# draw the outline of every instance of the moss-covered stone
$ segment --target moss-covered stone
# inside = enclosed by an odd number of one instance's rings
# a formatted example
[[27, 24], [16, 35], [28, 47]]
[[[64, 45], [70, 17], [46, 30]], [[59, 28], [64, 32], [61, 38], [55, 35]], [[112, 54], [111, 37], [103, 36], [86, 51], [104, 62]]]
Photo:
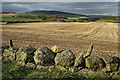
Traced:
[[106, 67], [101, 70], [101, 71], [106, 73], [107, 72], [111, 72], [110, 64], [106, 64]]
[[5, 49], [3, 55], [3, 61], [6, 62], [13, 62], [15, 59], [15, 53], [18, 51], [15, 49], [10, 47], [9, 49]]
[[16, 64], [16, 66], [24, 67], [25, 65], [25, 61], [17, 61]]
[[95, 71], [98, 69], [102, 69], [104, 67], [104, 63], [101, 59], [96, 56], [90, 56], [86, 58], [85, 61], [86, 67], [92, 70], [96, 70]]
[[78, 70], [78, 68], [73, 66], [74, 67], [69, 67], [69, 70], [67, 71], [73, 72], [77, 72]]
[[77, 72], [78, 76], [81, 77], [85, 77], [89, 79], [91, 78], [89, 77], [96, 77], [96, 79], [110, 79], [111, 77], [109, 73], [105, 73], [100, 71], [100, 72], [93, 71], [89, 69], [84, 68], [84, 69], [81, 70]]
[[25, 47], [21, 47], [16, 54], [16, 61], [25, 61], [26, 63], [29, 62], [34, 62], [33, 55], [34, 57], [34, 51], [37, 49], [30, 47], [32, 46], [23, 46]]
[[118, 63], [120, 60], [118, 57], [114, 56], [113, 55], [113, 59], [112, 63]]
[[90, 56], [92, 52], [93, 48], [93, 44], [91, 44], [86, 54], [85, 53], [83, 57], [86, 58]]
[[85, 68], [77, 72], [78, 76], [81, 77], [87, 77], [87, 76], [95, 74], [95, 71], [90, 70], [90, 69]]
[[84, 60], [83, 55], [81, 55], [75, 59], [75, 63], [74, 66], [77, 67], [85, 67], [85, 58]]
[[120, 59], [120, 54], [119, 52], [116, 56]]
[[26, 61], [27, 57], [27, 54], [23, 52], [19, 51], [16, 53], [16, 61]]
[[54, 56], [55, 58], [54, 52], [53, 52], [49, 49], [46, 47], [40, 47], [42, 48], [38, 48], [36, 52], [34, 53], [35, 55], [34, 56], [34, 60], [37, 65], [42, 65], [43, 66], [50, 65], [54, 64]]
[[54, 46], [50, 49], [55, 53], [59, 53], [60, 51], [60, 49], [56, 46]]
[[109, 64], [113, 62], [113, 57], [106, 54], [102, 54], [101, 57], [107, 65], [108, 64]]
[[61, 66], [55, 66], [55, 68], [59, 69], [61, 71], [67, 71], [67, 69], [65, 67]]
[[54, 60], [55, 60], [55, 64], [58, 65], [66, 67], [64, 66], [70, 66], [74, 65], [75, 56], [74, 55], [72, 51], [70, 50], [64, 50], [63, 52], [59, 53], [57, 53], [57, 54]]
[[118, 63], [112, 63], [111, 62], [110, 67], [112, 71], [117, 71], [118, 69]]
[[53, 71], [55, 69], [55, 65], [51, 65], [50, 67], [49, 65], [49, 71]]
[[112, 79], [116, 80], [120, 80], [120, 70], [116, 72], [112, 72]]
[[46, 66], [37, 65], [36, 69], [42, 72], [48, 71], [50, 69], [48, 68], [50, 67]]
[[2, 55], [5, 49], [9, 49], [9, 46], [7, 45], [2, 45], [1, 49], [2, 47]]
[[33, 63], [28, 62], [25, 66], [26, 68], [31, 69], [35, 69], [36, 65]]

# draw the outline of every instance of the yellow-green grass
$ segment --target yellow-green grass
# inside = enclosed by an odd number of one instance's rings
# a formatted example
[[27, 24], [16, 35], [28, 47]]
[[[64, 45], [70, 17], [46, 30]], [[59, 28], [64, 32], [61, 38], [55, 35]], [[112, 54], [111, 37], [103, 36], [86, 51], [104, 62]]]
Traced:
[[2, 18], [2, 21], [5, 22], [10, 22], [23, 21], [42, 21], [42, 19], [38, 18], [34, 19], [30, 18], [15, 18], [9, 17], [11, 18]]

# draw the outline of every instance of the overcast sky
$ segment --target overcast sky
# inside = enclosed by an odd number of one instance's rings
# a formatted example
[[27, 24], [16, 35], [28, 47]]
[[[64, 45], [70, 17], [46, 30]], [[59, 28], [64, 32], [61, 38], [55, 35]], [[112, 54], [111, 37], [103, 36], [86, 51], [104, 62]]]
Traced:
[[[24, 12], [36, 10], [54, 10], [66, 12], [81, 14], [90, 15], [117, 15], [118, 13], [118, 2], [3, 2], [2, 5], [2, 9], [3, 11], [12, 12]], [[8, 0], [3, 0], [6, 1]], [[10, 0], [13, 1], [15, 0]], [[90, 0], [86, 0], [88, 1]]]
[[0, 0], [3, 2], [116, 2], [120, 1], [120, 0]]

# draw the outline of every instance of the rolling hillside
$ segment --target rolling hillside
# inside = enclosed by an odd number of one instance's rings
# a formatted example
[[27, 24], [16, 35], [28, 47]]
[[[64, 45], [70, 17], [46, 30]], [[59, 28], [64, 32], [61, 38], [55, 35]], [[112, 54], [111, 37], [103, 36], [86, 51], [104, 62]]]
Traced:
[[86, 15], [82, 15], [78, 14], [70, 13], [58, 11], [46, 11], [40, 10], [42, 11], [33, 11], [27, 12], [25, 13], [30, 13], [39, 15], [48, 16], [60, 16], [73, 17], [77, 17], [81, 16], [84, 17], [88, 17]]

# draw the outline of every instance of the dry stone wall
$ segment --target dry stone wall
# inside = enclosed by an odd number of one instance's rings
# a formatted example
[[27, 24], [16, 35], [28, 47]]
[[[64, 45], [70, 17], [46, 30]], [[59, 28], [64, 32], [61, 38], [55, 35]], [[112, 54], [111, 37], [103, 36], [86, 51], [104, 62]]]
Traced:
[[7, 46], [2, 46], [2, 59], [3, 63], [15, 63], [17, 67], [18, 66], [24, 67], [28, 69], [36, 69], [40, 71], [51, 71], [56, 68], [60, 70], [65, 71], [75, 72], [79, 77], [84, 76], [86, 76], [96, 74], [100, 76], [102, 78], [115, 78], [120, 79], [120, 54], [119, 54], [115, 56], [110, 56], [106, 54], [101, 55], [100, 57], [96, 56], [92, 56], [91, 53], [92, 53], [93, 45], [91, 44], [89, 49], [88, 50], [86, 54], [79, 53], [76, 55], [70, 50], [68, 49], [64, 50], [60, 50], [57, 46], [54, 46], [50, 49], [46, 47], [41, 47], [37, 49], [34, 48], [30, 46], [27, 46], [19, 48], [15, 48]]

